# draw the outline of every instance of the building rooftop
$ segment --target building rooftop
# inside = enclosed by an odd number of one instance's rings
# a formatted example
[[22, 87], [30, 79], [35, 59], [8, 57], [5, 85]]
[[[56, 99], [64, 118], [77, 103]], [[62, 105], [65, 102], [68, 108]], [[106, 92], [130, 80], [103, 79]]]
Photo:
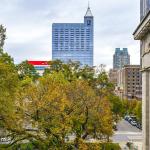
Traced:
[[146, 16], [142, 19], [140, 23], [136, 29], [133, 34], [134, 35], [134, 39], [137, 40], [141, 40], [150, 29], [150, 11], [149, 11]]
[[124, 68], [140, 68], [142, 66], [138, 65], [124, 65], [123, 69]]
[[93, 16], [89, 5], [88, 4], [88, 8], [87, 11], [85, 15], [85, 17], [92, 17]]
[[35, 65], [42, 65], [40, 66], [45, 65], [49, 65], [49, 61], [28, 61], [28, 63], [34, 66]]

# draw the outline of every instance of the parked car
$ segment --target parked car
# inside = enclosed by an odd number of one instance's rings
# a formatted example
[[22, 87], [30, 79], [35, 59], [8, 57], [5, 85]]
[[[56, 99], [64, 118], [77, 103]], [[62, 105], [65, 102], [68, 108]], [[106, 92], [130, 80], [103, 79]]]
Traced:
[[132, 124], [130, 125], [136, 126], [138, 123], [135, 121], [133, 119], [130, 123]]
[[137, 120], [136, 116], [132, 116], [134, 115], [130, 116], [131, 119], [132, 117], [132, 120], [136, 121]]
[[137, 123], [137, 121], [136, 117], [132, 115], [132, 116], [129, 117], [128, 122], [131, 123], [131, 121], [136, 121]]
[[142, 125], [139, 123], [137, 123], [136, 127], [141, 130], [142, 130]]
[[117, 123], [115, 122], [114, 121], [113, 126], [114, 131], [115, 131], [119, 130], [117, 128]]
[[128, 121], [128, 120], [130, 116], [128, 115], [127, 114], [124, 118], [124, 120]]
[[128, 121], [130, 123], [132, 123], [130, 122], [134, 120], [130, 117], [129, 116]]

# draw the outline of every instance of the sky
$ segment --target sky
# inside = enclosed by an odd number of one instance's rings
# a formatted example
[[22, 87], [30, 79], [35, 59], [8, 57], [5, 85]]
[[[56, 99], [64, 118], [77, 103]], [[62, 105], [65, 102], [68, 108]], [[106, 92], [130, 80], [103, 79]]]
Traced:
[[[0, 24], [3, 24], [7, 29], [7, 39], [4, 47], [5, 51], [9, 53], [14, 59], [15, 63], [19, 63], [24, 60], [51, 60], [52, 52], [52, 23], [82, 23], [88, 6], [88, 0], [0, 0]], [[92, 13], [94, 17], [94, 65], [105, 64], [108, 69], [112, 68], [113, 60], [113, 56], [116, 47], [122, 48], [127, 47], [131, 58], [131, 64], [139, 64], [140, 60], [140, 52], [139, 41], [134, 41], [132, 33], [133, 33], [139, 23], [140, 5], [140, 0], [90, 0], [90, 5]]]

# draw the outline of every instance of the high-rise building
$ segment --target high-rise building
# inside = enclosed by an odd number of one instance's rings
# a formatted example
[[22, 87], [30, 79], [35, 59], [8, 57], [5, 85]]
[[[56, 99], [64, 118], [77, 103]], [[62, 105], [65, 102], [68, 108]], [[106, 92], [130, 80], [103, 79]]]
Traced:
[[135, 40], [140, 40], [141, 42], [141, 60], [142, 82], [142, 120], [143, 138], [143, 150], [150, 150], [150, 10], [150, 0], [141, 0], [141, 21], [140, 23], [133, 34]]
[[54, 60], [58, 59], [64, 62], [73, 61], [80, 62], [82, 66], [83, 65], [93, 66], [93, 43], [94, 23], [94, 18], [91, 12], [90, 7], [88, 7], [87, 11], [84, 17], [84, 23], [53, 23], [52, 28], [52, 59]]
[[121, 48], [116, 48], [115, 53], [113, 56], [113, 69], [120, 69], [125, 65], [129, 65], [130, 63], [130, 55], [128, 53], [128, 49], [127, 48], [123, 48], [123, 50], [119, 49]]
[[117, 75], [118, 73], [117, 78], [117, 83], [118, 93], [117, 91], [119, 97], [126, 99], [137, 99], [141, 100], [142, 96], [142, 78], [140, 70], [140, 65], [125, 65], [122, 69], [118, 70]]

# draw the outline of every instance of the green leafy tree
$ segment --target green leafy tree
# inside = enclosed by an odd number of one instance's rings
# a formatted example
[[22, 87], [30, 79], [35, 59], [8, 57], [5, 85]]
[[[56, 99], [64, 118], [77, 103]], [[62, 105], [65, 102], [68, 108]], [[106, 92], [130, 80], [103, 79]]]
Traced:
[[0, 119], [1, 125], [12, 139], [13, 142], [8, 146], [14, 145], [26, 139], [35, 145], [40, 149], [66, 149], [66, 142], [68, 139], [68, 135], [75, 134], [74, 146], [77, 148], [84, 148], [88, 147], [84, 144], [84, 140], [89, 136], [100, 140], [104, 138], [107, 142], [113, 133], [112, 127], [113, 119], [111, 110], [116, 111], [118, 110], [114, 106], [116, 102], [115, 97], [112, 101], [108, 98], [112, 93], [113, 85], [109, 83], [107, 74], [102, 65], [99, 72], [99, 73], [95, 75], [95, 69], [87, 66], [81, 68], [79, 63], [69, 62], [67, 65], [58, 60], [51, 62], [50, 68], [46, 69], [43, 77], [39, 78], [34, 67], [25, 61], [16, 66], [15, 66], [12, 58], [1, 50], [0, 53], [0, 95]]
[[28, 61], [24, 61], [22, 62], [16, 66], [19, 76], [19, 79], [23, 80], [24, 79], [28, 78], [28, 77], [34, 80], [36, 80], [39, 76], [39, 75], [36, 71], [33, 65], [29, 64]]
[[0, 62], [3, 62], [1, 63], [12, 65], [12, 68], [14, 66], [14, 62], [12, 57], [7, 54], [9, 53], [4, 52], [3, 49], [0, 48]]
[[2, 25], [0, 25], [0, 48], [3, 48], [6, 37], [6, 28]]
[[124, 111], [123, 108], [123, 104], [121, 100], [118, 96], [116, 96], [113, 94], [112, 93], [109, 97], [109, 100], [111, 104], [111, 108], [112, 112], [114, 115], [114, 121], [117, 122], [118, 122], [123, 115]]
[[137, 101], [137, 104], [134, 110], [134, 113], [139, 121], [142, 122], [142, 102], [141, 101]]
[[5, 54], [1, 48], [0, 53], [0, 128], [5, 134], [0, 135], [1, 136], [7, 135], [6, 132], [6, 131], [9, 132], [12, 127], [13, 129], [13, 124], [15, 123], [15, 119], [17, 119], [16, 110], [16, 94], [18, 90], [18, 86], [19, 84], [18, 79], [18, 75], [15, 66], [13, 62], [13, 60], [6, 52]]
[[65, 93], [68, 83], [68, 81], [64, 79], [64, 77], [62, 73], [55, 73], [51, 75], [47, 75], [39, 79], [38, 82], [32, 82], [28, 85], [26, 85], [26, 88], [19, 93], [19, 98], [21, 103], [19, 103], [19, 107], [25, 118], [24, 121], [24, 128], [17, 132], [22, 134], [17, 138], [14, 140], [21, 141], [23, 140], [21, 139], [27, 139], [31, 142], [35, 142], [40, 143], [38, 147], [42, 147], [41, 149], [55, 148], [59, 148], [65, 146], [65, 138], [67, 133], [70, 132], [70, 120], [69, 116], [66, 111], [66, 108], [68, 108], [70, 104], [67, 98]]
[[79, 63], [70, 61], [66, 64], [59, 60], [54, 60], [56, 61], [53, 61], [49, 63], [50, 67], [46, 69], [45, 70], [44, 75], [51, 74], [55, 72], [59, 73], [57, 72], [59, 72], [63, 73], [66, 79], [67, 80], [71, 82], [72, 81], [77, 79], [78, 77], [79, 79], [79, 67], [80, 67]]
[[100, 97], [96, 95], [95, 89], [94, 91], [93, 88], [89, 86], [88, 82], [83, 80], [79, 80], [74, 82], [73, 82], [69, 88], [68, 92], [69, 99], [71, 102], [71, 106], [70, 111], [73, 112], [73, 124], [72, 129], [76, 136], [75, 144], [77, 148], [79, 147], [79, 143], [80, 139], [84, 140], [89, 136], [93, 137], [94, 138], [101, 139], [101, 137], [107, 136], [107, 137], [112, 135], [113, 134], [112, 129], [112, 115], [110, 110], [110, 106], [109, 102], [106, 98], [100, 99]]
[[38, 147], [43, 147], [40, 149], [45, 149], [52, 148], [50, 149], [59, 148], [66, 148], [66, 141], [69, 135], [75, 134], [75, 138], [74, 145], [77, 148], [81, 147], [81, 141], [83, 141], [89, 136], [99, 139], [105, 138], [109, 142], [109, 137], [113, 134], [112, 125], [112, 116], [110, 104], [107, 96], [100, 97], [92, 87], [90, 86], [88, 81], [81, 79], [77, 79], [71, 82], [66, 79], [65, 75], [61, 72], [54, 72], [54, 73], [46, 75], [37, 80], [39, 82], [29, 82], [22, 90], [18, 92], [17, 104], [18, 112], [22, 126], [13, 127], [12, 131], [16, 133], [14, 140], [14, 144], [19, 141], [26, 139], [28, 139], [30, 142], [37, 143]]

